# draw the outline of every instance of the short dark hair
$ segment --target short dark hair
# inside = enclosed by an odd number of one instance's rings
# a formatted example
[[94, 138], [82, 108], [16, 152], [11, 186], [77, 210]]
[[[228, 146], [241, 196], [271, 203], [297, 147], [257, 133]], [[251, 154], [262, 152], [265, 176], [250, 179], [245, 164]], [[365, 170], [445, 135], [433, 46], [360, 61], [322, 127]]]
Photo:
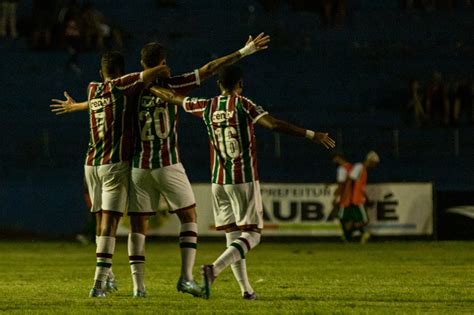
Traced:
[[110, 75], [115, 74], [122, 74], [124, 71], [125, 64], [123, 55], [120, 52], [116, 51], [110, 51], [105, 53], [104, 53], [101, 58], [101, 70], [106, 73]]
[[145, 66], [150, 67], [154, 67], [158, 65], [162, 60], [166, 58], [166, 50], [164, 46], [158, 43], [154, 42], [150, 42], [150, 43], [145, 44], [141, 50], [141, 59], [145, 65]]
[[340, 159], [346, 160], [346, 159], [343, 153], [341, 152], [336, 152], [331, 155], [331, 160], [333, 160], [337, 158], [342, 158]]
[[223, 88], [228, 89], [232, 89], [243, 77], [243, 72], [241, 68], [235, 65], [231, 65], [224, 68], [219, 72], [219, 79], [218, 79]]

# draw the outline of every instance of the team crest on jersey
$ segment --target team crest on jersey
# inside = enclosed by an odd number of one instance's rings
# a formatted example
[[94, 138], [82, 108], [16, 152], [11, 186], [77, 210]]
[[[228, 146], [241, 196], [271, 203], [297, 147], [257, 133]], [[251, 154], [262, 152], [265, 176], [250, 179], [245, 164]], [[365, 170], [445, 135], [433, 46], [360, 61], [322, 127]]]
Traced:
[[228, 111], [230, 112], [224, 111], [217, 111], [212, 114], [212, 122], [215, 123], [221, 123], [227, 120], [227, 119], [231, 119], [234, 115], [234, 111]]
[[110, 98], [96, 98], [90, 100], [90, 106], [91, 110], [95, 111], [111, 104], [112, 103]]
[[163, 103], [164, 103], [160, 98], [152, 96], [142, 96], [141, 99], [140, 106], [145, 108], [149, 108], [158, 106]]

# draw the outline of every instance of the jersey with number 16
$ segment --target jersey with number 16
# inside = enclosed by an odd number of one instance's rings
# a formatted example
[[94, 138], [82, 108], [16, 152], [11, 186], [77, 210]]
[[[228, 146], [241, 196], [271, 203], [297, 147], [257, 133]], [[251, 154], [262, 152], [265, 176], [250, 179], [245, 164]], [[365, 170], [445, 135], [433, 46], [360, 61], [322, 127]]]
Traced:
[[211, 149], [211, 163], [212, 183], [224, 185], [225, 184], [237, 184], [250, 182], [258, 180], [256, 148], [256, 144], [254, 132], [254, 123], [263, 116], [269, 114], [259, 106], [255, 105], [251, 100], [239, 95], [224, 96], [220, 95], [211, 99], [185, 98], [183, 105], [185, 111], [202, 118], [207, 128]]

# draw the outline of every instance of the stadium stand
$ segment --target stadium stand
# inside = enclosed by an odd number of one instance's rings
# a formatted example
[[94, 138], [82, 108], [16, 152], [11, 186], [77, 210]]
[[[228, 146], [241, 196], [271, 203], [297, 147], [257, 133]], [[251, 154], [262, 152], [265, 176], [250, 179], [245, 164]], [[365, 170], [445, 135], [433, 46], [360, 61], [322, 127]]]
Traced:
[[[317, 13], [294, 11], [283, 5], [275, 11], [265, 12], [258, 1], [195, 1], [187, 0], [177, 1], [177, 7], [157, 7], [155, 1], [135, 1], [131, 10], [128, 0], [95, 1], [96, 6], [124, 30], [127, 70], [139, 70], [138, 53], [143, 43], [152, 40], [159, 40], [169, 47], [168, 61], [174, 73], [191, 70], [212, 58], [231, 51], [240, 45], [247, 35], [263, 30], [272, 36], [272, 48], [263, 54], [244, 61], [246, 94], [277, 116], [298, 124], [329, 130], [338, 142], [338, 149], [346, 153], [351, 160], [360, 160], [369, 149], [376, 149], [381, 155], [382, 163], [371, 175], [371, 181], [434, 181], [437, 190], [470, 190], [474, 189], [472, 159], [474, 152], [474, 129], [465, 122], [457, 129], [434, 126], [420, 129], [405, 126], [401, 118], [407, 80], [415, 75], [426, 84], [435, 69], [447, 74], [470, 78], [473, 69], [472, 8], [415, 12], [401, 10], [397, 1], [351, 1], [346, 26], [322, 30]], [[82, 51], [78, 59], [83, 73], [78, 75], [66, 69], [67, 55], [60, 49], [41, 51], [29, 51], [25, 27], [19, 27], [23, 37], [18, 40], [2, 40], [0, 47], [2, 82], [0, 89], [2, 105], [0, 109], [1, 141], [1, 179], [9, 182], [1, 200], [9, 200], [3, 207], [10, 209], [38, 208], [29, 226], [33, 230], [47, 230], [55, 222], [39, 219], [54, 213], [59, 223], [58, 209], [82, 208], [82, 164], [88, 136], [86, 116], [81, 114], [58, 118], [49, 112], [48, 105], [53, 97], [60, 97], [65, 89], [78, 100], [84, 100], [87, 81], [98, 79], [98, 51]], [[333, 182], [334, 170], [328, 155], [317, 148], [311, 149], [285, 136], [277, 137], [259, 130], [260, 168], [263, 182]], [[205, 131], [198, 120], [182, 114], [180, 125], [180, 142], [182, 157], [192, 182], [207, 182], [209, 178]], [[19, 3], [19, 21], [25, 23], [31, 14], [32, 1], [24, 0]], [[217, 92], [212, 79], [194, 94], [210, 96]], [[48, 197], [47, 189], [59, 190], [57, 195]], [[32, 196], [33, 204], [29, 198], [10, 199], [19, 195]], [[66, 234], [70, 227], [64, 226]]]

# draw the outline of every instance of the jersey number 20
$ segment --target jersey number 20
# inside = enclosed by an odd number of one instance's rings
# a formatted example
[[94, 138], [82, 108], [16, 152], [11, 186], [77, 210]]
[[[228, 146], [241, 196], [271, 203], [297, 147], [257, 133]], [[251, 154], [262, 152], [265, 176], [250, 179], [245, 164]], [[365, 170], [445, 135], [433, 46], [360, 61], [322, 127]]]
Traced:
[[153, 141], [156, 136], [161, 139], [166, 139], [168, 136], [170, 131], [169, 114], [166, 108], [156, 107], [154, 111], [151, 113], [148, 111], [142, 111], [139, 113], [139, 117], [141, 128], [141, 141]]

